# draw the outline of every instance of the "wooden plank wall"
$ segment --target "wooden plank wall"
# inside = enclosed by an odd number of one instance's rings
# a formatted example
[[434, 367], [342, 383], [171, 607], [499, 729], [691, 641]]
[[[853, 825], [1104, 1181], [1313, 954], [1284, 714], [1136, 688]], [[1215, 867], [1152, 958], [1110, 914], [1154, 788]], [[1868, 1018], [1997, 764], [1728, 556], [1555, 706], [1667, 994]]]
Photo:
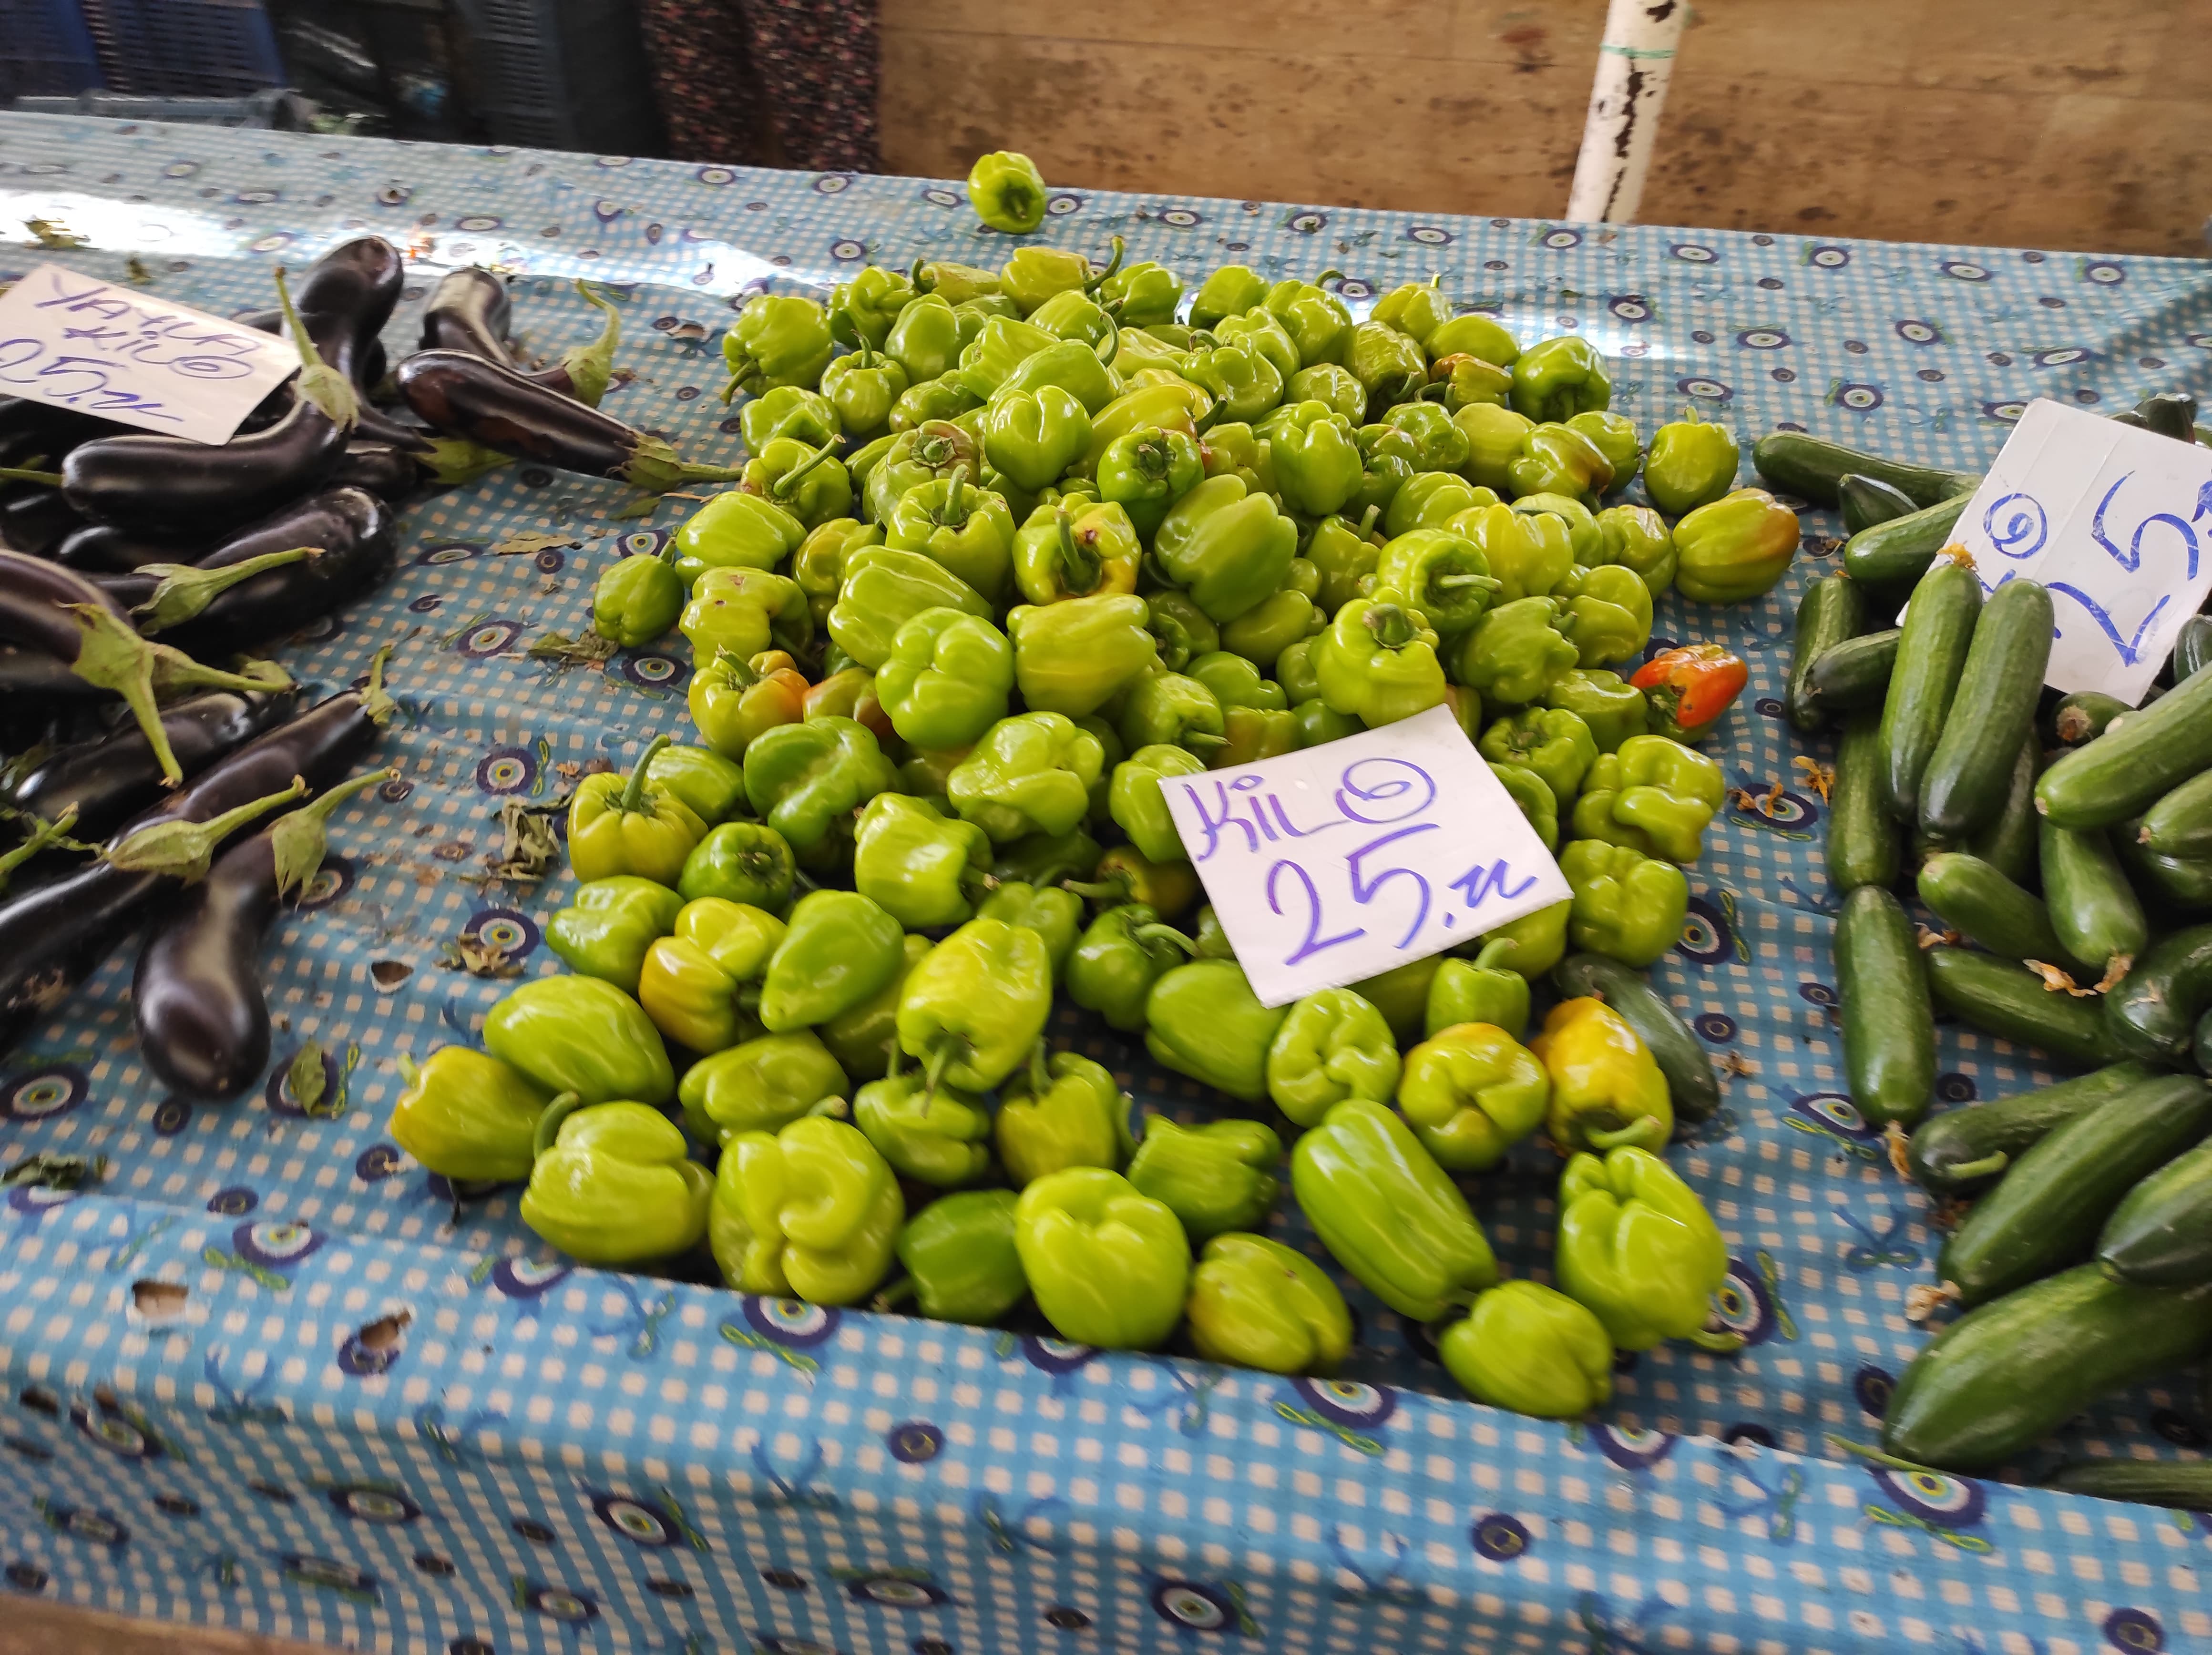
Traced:
[[[1605, 0], [882, 0], [884, 165], [895, 173], [963, 177], [975, 155], [999, 147], [1028, 150], [1054, 184], [1540, 218], [1563, 210], [1588, 97]], [[2212, 210], [2212, 4], [2194, 0], [1700, 0], [1685, 36], [1641, 218], [1650, 222], [1916, 239], [2205, 256], [2203, 227]]]

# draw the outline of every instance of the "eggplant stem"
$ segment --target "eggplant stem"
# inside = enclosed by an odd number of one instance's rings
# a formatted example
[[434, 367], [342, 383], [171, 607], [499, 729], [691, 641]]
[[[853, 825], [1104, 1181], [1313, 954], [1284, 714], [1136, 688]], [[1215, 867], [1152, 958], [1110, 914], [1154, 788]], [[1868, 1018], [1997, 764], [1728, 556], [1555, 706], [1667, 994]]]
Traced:
[[337, 806], [373, 785], [398, 779], [400, 773], [395, 768], [386, 768], [353, 778], [330, 789], [305, 807], [285, 815], [270, 829], [277, 894], [280, 900], [295, 889], [303, 889], [319, 869], [326, 850], [328, 820]]
[[556, 1142], [560, 1126], [572, 1114], [584, 1106], [579, 1094], [571, 1091], [561, 1093], [549, 1101], [538, 1120], [533, 1134], [532, 1161], [544, 1155]]
[[73, 847], [76, 842], [66, 838], [78, 815], [78, 806], [72, 802], [52, 822], [32, 816], [33, 831], [21, 843], [0, 857], [0, 890], [4, 890], [15, 870], [45, 849], [58, 844]]
[[615, 304], [580, 277], [574, 285], [581, 298], [604, 312], [605, 320], [599, 336], [590, 345], [574, 348], [562, 356], [560, 365], [568, 376], [574, 400], [597, 409], [611, 380], [614, 357], [620, 341], [620, 317]]
[[448, 437], [433, 437], [427, 439], [421, 448], [408, 451], [433, 482], [443, 486], [455, 486], [470, 482], [513, 461], [513, 457], [465, 439]]
[[[274, 687], [268, 681], [206, 669], [176, 650], [148, 641], [112, 610], [97, 603], [63, 605], [76, 620], [81, 629], [78, 652], [70, 670], [83, 682], [121, 695], [152, 749], [169, 786], [179, 784], [184, 777], [160, 717], [157, 698], [161, 689], [195, 685], [254, 690]], [[278, 685], [290, 682], [279, 673]]]
[[629, 458], [611, 474], [613, 480], [624, 482], [650, 495], [658, 495], [688, 482], [730, 482], [742, 480], [744, 468], [715, 466], [684, 461], [672, 446], [659, 439], [640, 435]]
[[388, 721], [398, 705], [384, 688], [383, 680], [386, 667], [394, 648], [393, 644], [386, 643], [377, 650], [372, 657], [368, 682], [360, 693], [364, 714], [379, 728]]
[[614, 807], [623, 814], [646, 813], [649, 808], [646, 801], [649, 765], [660, 751], [672, 744], [673, 738], [665, 734], [653, 738], [639, 757], [623, 791], [617, 797]]
[[325, 361], [301, 320], [289, 291], [286, 270], [281, 265], [274, 270], [274, 279], [287, 328], [301, 363], [297, 382], [297, 394], [312, 403], [342, 431], [350, 431], [359, 421], [361, 412], [359, 393], [348, 377]]
[[26, 468], [0, 467], [0, 482], [23, 482], [54, 488], [62, 488], [64, 481], [61, 473]]
[[216, 849], [228, 834], [277, 807], [303, 797], [307, 790], [305, 780], [296, 776], [289, 788], [241, 805], [201, 822], [168, 817], [146, 825], [114, 843], [102, 852], [102, 860], [122, 871], [155, 874], [178, 878], [190, 885], [205, 877]]
[[325, 548], [304, 546], [260, 555], [221, 568], [205, 569], [196, 566], [164, 563], [143, 565], [136, 573], [157, 577], [158, 585], [147, 601], [133, 608], [132, 615], [141, 621], [142, 634], [151, 634], [177, 626], [201, 614], [216, 596], [262, 572], [323, 555]]

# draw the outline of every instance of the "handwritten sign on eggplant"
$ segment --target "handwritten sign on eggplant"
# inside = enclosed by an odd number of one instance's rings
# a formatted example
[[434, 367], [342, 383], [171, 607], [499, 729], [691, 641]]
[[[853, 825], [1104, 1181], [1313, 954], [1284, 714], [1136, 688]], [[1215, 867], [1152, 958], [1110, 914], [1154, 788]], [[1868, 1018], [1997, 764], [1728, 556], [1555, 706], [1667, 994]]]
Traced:
[[1283, 757], [1162, 780], [1163, 791], [1181, 838], [1260, 1000], [1273, 1007], [1325, 988], [1346, 985], [1448, 949], [1572, 894], [1555, 861], [1444, 706], [1408, 719]]
[[100, 416], [127, 426], [214, 445], [228, 441], [247, 414], [301, 366], [298, 354], [288, 340], [131, 288], [50, 264], [35, 268], [0, 298], [0, 392]]
[[1969, 549], [1987, 591], [2014, 579], [2035, 579], [2051, 591], [2056, 616], [2056, 635], [2045, 682], [2063, 692], [2097, 690], [2138, 703], [2169, 654], [2175, 633], [2212, 588], [2212, 450], [2044, 400], [2029, 405], [1958, 523], [1954, 537]]

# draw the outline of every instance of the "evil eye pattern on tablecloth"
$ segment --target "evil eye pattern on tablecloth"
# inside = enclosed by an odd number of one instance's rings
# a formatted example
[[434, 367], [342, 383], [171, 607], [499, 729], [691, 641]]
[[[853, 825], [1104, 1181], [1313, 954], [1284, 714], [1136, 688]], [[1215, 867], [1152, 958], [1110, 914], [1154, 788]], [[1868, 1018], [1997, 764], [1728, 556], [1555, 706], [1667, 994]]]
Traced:
[[[43, 1149], [106, 1155], [106, 1179], [82, 1195], [12, 1191], [2, 1203], [0, 1582], [18, 1593], [398, 1651], [975, 1652], [1741, 1650], [2183, 1651], [2212, 1640], [2212, 1519], [1891, 1468], [1853, 1457], [1923, 1335], [1902, 1313], [1940, 1240], [1843, 1089], [1815, 761], [1779, 716], [1796, 597], [1834, 558], [1833, 517], [1811, 512], [1799, 570], [1759, 603], [1721, 610], [1664, 599], [1656, 640], [1720, 639], [1746, 653], [1752, 682], [1712, 751], [1736, 792], [1693, 868], [1690, 923], [1656, 979], [1727, 1071], [1725, 1107], [1671, 1155], [1714, 1209], [1733, 1258], [1719, 1312], [1747, 1347], [1727, 1361], [1676, 1346], [1622, 1361], [1614, 1406], [1577, 1426], [1521, 1420], [1458, 1400], [1423, 1336], [1356, 1290], [1359, 1351], [1337, 1379], [1290, 1381], [1184, 1361], [1109, 1356], [1025, 1331], [977, 1331], [569, 1268], [516, 1222], [511, 1192], [460, 1208], [386, 1135], [400, 1056], [471, 1039], [508, 982], [459, 971], [465, 937], [528, 975], [556, 970], [541, 928], [573, 887], [565, 870], [537, 888], [495, 879], [503, 804], [542, 805], [685, 721], [680, 638], [574, 670], [526, 655], [548, 632], [581, 633], [596, 574], [680, 519], [614, 520], [624, 490], [525, 465], [410, 506], [401, 567], [386, 589], [284, 652], [294, 673], [325, 688], [352, 679], [386, 640], [402, 711], [378, 751], [404, 776], [339, 814], [325, 869], [272, 937], [264, 972], [279, 1027], [267, 1082], [223, 1106], [169, 1097], [137, 1061], [120, 955], [5, 1060], [0, 1156]], [[2156, 388], [2212, 394], [2212, 272], [2179, 261], [1389, 214], [1062, 190], [1038, 239], [1103, 253], [1110, 235], [1191, 276], [1232, 258], [1276, 274], [1343, 268], [1353, 300], [1431, 273], [1528, 337], [1578, 330], [1614, 360], [1615, 405], [1647, 433], [1686, 403], [1752, 437], [1787, 424], [1933, 464], [1984, 464], [2033, 396], [2110, 410]], [[460, 262], [517, 271], [517, 329], [542, 354], [597, 331], [570, 279], [607, 283], [626, 322], [612, 410], [708, 461], [738, 456], [717, 344], [734, 305], [763, 286], [818, 292], [865, 260], [1000, 262], [1007, 249], [943, 182], [0, 116], [0, 219], [43, 219], [91, 239], [86, 251], [0, 252], [0, 276], [48, 256], [226, 313], [267, 305], [270, 271], [365, 229], [389, 235], [417, 261], [410, 298]], [[2177, 1455], [2202, 1448], [2202, 1416], [2180, 1385], [2106, 1403], [2016, 1470], [2024, 1481], [2081, 1454]], [[1530, 1150], [1469, 1186], [1510, 1271], [1545, 1279], [1555, 1167]], [[1947, 1024], [1940, 1045], [1946, 1101], [2007, 1094], [2051, 1078], [2023, 1052]], [[1073, 1014], [1054, 1034], [1111, 1064], [1149, 1109], [1200, 1112], [1211, 1097]], [[321, 1048], [325, 1088], [310, 1107], [289, 1077], [307, 1041]], [[1319, 1252], [1291, 1203], [1274, 1233]], [[386, 343], [411, 343], [410, 304]]]

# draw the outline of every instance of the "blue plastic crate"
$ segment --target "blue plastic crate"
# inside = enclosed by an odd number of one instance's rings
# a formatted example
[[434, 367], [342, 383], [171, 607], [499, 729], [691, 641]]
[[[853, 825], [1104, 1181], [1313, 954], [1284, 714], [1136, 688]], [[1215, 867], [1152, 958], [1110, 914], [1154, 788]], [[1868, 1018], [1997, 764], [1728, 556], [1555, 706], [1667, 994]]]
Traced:
[[258, 0], [88, 0], [108, 88], [118, 92], [157, 97], [236, 97], [284, 84], [286, 77], [270, 17]]
[[77, 0], [0, 0], [0, 39], [6, 42], [0, 52], [0, 103], [27, 96], [66, 96], [105, 84], [94, 37]]

